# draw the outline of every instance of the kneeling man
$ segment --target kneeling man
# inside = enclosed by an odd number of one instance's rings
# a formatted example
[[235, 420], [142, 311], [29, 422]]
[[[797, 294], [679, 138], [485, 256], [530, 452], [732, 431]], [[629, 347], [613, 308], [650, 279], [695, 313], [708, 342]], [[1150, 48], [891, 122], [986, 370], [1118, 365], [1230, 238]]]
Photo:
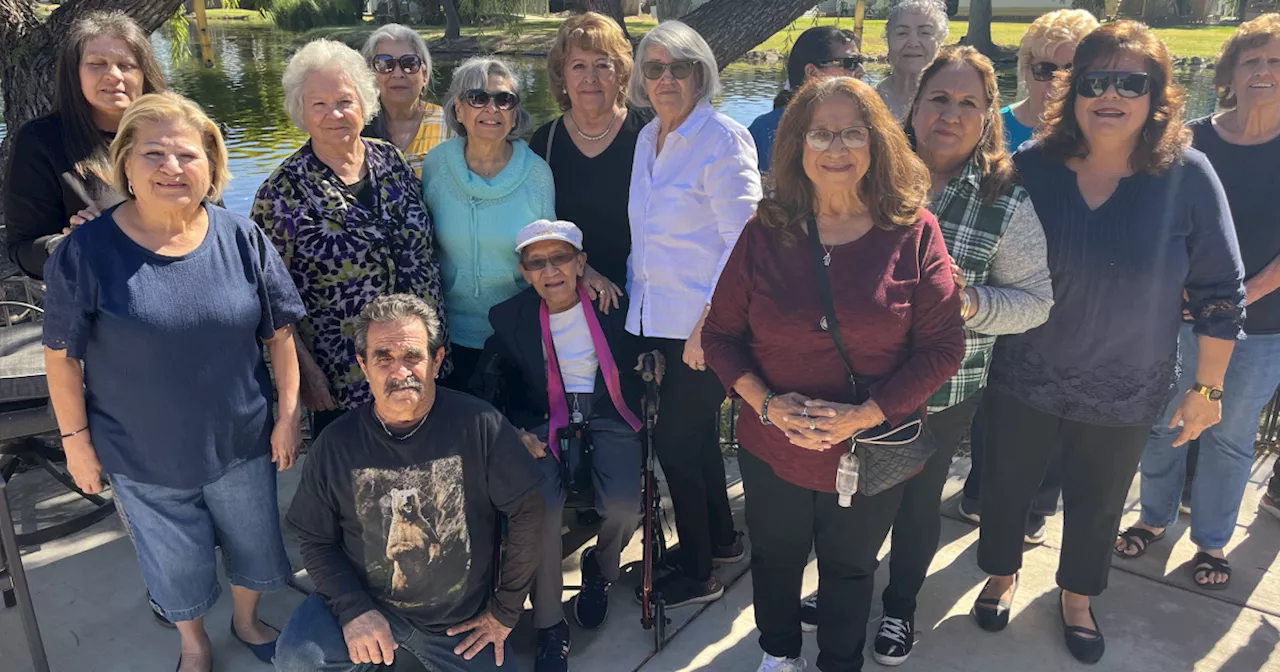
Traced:
[[[279, 672], [365, 672], [405, 654], [418, 658], [428, 669], [442, 672], [491, 671], [512, 655], [505, 641], [520, 615], [537, 566], [544, 506], [539, 486], [543, 474], [510, 424], [491, 406], [471, 396], [436, 386], [435, 380], [445, 356], [440, 319], [429, 303], [407, 294], [376, 298], [359, 314], [354, 341], [375, 401], [332, 422], [312, 444], [287, 520], [301, 532], [303, 562], [317, 589], [295, 612], [281, 634], [274, 663]], [[500, 512], [508, 517], [507, 542], [495, 591], [493, 565]]]

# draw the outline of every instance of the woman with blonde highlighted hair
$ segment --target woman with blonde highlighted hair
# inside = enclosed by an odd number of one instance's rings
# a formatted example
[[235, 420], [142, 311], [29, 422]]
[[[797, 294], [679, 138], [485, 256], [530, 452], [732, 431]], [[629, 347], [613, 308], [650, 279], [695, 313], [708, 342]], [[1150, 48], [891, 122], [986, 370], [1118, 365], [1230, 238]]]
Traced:
[[1027, 90], [1027, 97], [1002, 109], [1005, 135], [1010, 151], [1016, 151], [1020, 145], [1027, 141], [1042, 124], [1042, 115], [1057, 71], [1070, 69], [1077, 44], [1087, 34], [1099, 26], [1097, 19], [1085, 9], [1060, 9], [1043, 15], [1032, 23], [1022, 37], [1018, 52], [1018, 80]]
[[[293, 465], [300, 445], [299, 373], [291, 326], [303, 315], [303, 306], [279, 256], [254, 222], [212, 204], [228, 183], [227, 152], [219, 130], [196, 104], [172, 92], [143, 95], [126, 110], [110, 150], [112, 180], [127, 200], [74, 230], [46, 264], [44, 343], [49, 392], [62, 436], [68, 470], [82, 491], [97, 494], [108, 480], [135, 544], [142, 574], [155, 605], [181, 634], [180, 672], [212, 670], [212, 648], [202, 620], [220, 595], [214, 540], [223, 548], [233, 595], [232, 635], [269, 664], [277, 633], [256, 618], [260, 593], [285, 586], [291, 574], [280, 531], [274, 474]], [[266, 344], [275, 388], [261, 349]]]

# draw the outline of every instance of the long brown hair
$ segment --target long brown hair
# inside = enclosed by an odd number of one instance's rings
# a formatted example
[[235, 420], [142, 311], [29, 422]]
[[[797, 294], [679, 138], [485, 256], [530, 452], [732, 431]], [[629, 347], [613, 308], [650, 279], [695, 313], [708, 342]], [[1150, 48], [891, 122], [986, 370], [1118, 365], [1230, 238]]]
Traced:
[[1006, 144], [1000, 106], [997, 78], [991, 61], [970, 45], [953, 45], [942, 48], [935, 59], [923, 72], [906, 122], [907, 134], [914, 144], [917, 142], [913, 125], [913, 121], [928, 82], [947, 66], [962, 64], [973, 68], [981, 78], [988, 106], [984, 113], [984, 130], [972, 154], [972, 158], [981, 176], [981, 194], [983, 201], [989, 204], [1001, 195], [1015, 179], [1015, 169]]
[[1124, 53], [1134, 54], [1144, 58], [1150, 81], [1150, 111], [1142, 129], [1138, 143], [1130, 157], [1130, 167], [1136, 172], [1157, 174], [1180, 162], [1191, 142], [1191, 131], [1183, 125], [1185, 95], [1181, 87], [1173, 80], [1171, 59], [1167, 47], [1146, 25], [1136, 21], [1122, 20], [1099, 28], [1086, 35], [1079, 44], [1073, 60], [1073, 69], [1068, 73], [1058, 72], [1044, 114], [1044, 128], [1037, 134], [1046, 155], [1062, 160], [1087, 157], [1089, 149], [1075, 114], [1078, 84], [1085, 75]]
[[153, 52], [148, 36], [134, 20], [121, 11], [90, 12], [72, 25], [68, 39], [64, 41], [58, 55], [55, 78], [55, 97], [54, 106], [59, 115], [68, 159], [82, 179], [94, 174], [109, 183], [111, 170], [108, 158], [108, 144], [93, 120], [92, 107], [82, 93], [79, 70], [84, 48], [89, 41], [101, 37], [118, 39], [127, 44], [132, 52], [143, 75], [143, 94], [166, 90], [167, 85]]
[[1236, 107], [1238, 101], [1235, 93], [1230, 88], [1242, 52], [1264, 46], [1272, 40], [1280, 40], [1280, 13], [1268, 13], [1241, 24], [1228, 40], [1224, 43], [1218, 57], [1213, 82], [1219, 105], [1223, 109], [1230, 109]]
[[867, 84], [849, 77], [810, 81], [800, 89], [782, 116], [773, 147], [772, 173], [776, 186], [774, 193], [759, 204], [758, 215], [762, 224], [778, 231], [783, 242], [793, 241], [814, 211], [815, 191], [803, 167], [804, 138], [817, 106], [835, 97], [845, 98], [855, 105], [863, 122], [869, 125], [869, 142], [870, 164], [858, 187], [859, 197], [868, 209], [875, 226], [885, 229], [912, 225], [919, 219], [919, 211], [927, 202], [927, 190], [930, 182], [928, 169], [912, 150], [903, 132], [876, 92]]

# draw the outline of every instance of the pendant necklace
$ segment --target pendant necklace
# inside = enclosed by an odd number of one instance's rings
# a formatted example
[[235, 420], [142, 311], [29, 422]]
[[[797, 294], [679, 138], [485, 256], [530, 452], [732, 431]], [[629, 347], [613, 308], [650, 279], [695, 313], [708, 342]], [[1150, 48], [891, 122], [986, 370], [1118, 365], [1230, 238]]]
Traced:
[[823, 258], [823, 262], [824, 266], [829, 267], [831, 262], [831, 256], [835, 246], [828, 246], [824, 244], [822, 246], [825, 252]]

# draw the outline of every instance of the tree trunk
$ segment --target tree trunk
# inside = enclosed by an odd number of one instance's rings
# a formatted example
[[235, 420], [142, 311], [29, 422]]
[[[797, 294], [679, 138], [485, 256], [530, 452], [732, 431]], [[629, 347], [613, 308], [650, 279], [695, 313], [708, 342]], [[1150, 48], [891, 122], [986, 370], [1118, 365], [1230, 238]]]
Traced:
[[974, 47], [983, 54], [994, 59], [999, 55], [999, 51], [993, 43], [991, 35], [992, 5], [992, 0], [971, 0], [969, 8], [968, 33], [966, 39], [967, 44]]
[[460, 39], [460, 21], [457, 0], [442, 0], [442, 4], [446, 19], [446, 27], [444, 39], [449, 40], [455, 40]]
[[681, 20], [700, 33], [707, 41], [715, 54], [718, 65], [722, 69], [784, 28], [817, 4], [816, 0], [712, 0], [686, 16]]
[[631, 37], [627, 30], [621, 0], [586, 0], [583, 4], [584, 10], [597, 12], [613, 19], [621, 28], [625, 37], [630, 41]]

